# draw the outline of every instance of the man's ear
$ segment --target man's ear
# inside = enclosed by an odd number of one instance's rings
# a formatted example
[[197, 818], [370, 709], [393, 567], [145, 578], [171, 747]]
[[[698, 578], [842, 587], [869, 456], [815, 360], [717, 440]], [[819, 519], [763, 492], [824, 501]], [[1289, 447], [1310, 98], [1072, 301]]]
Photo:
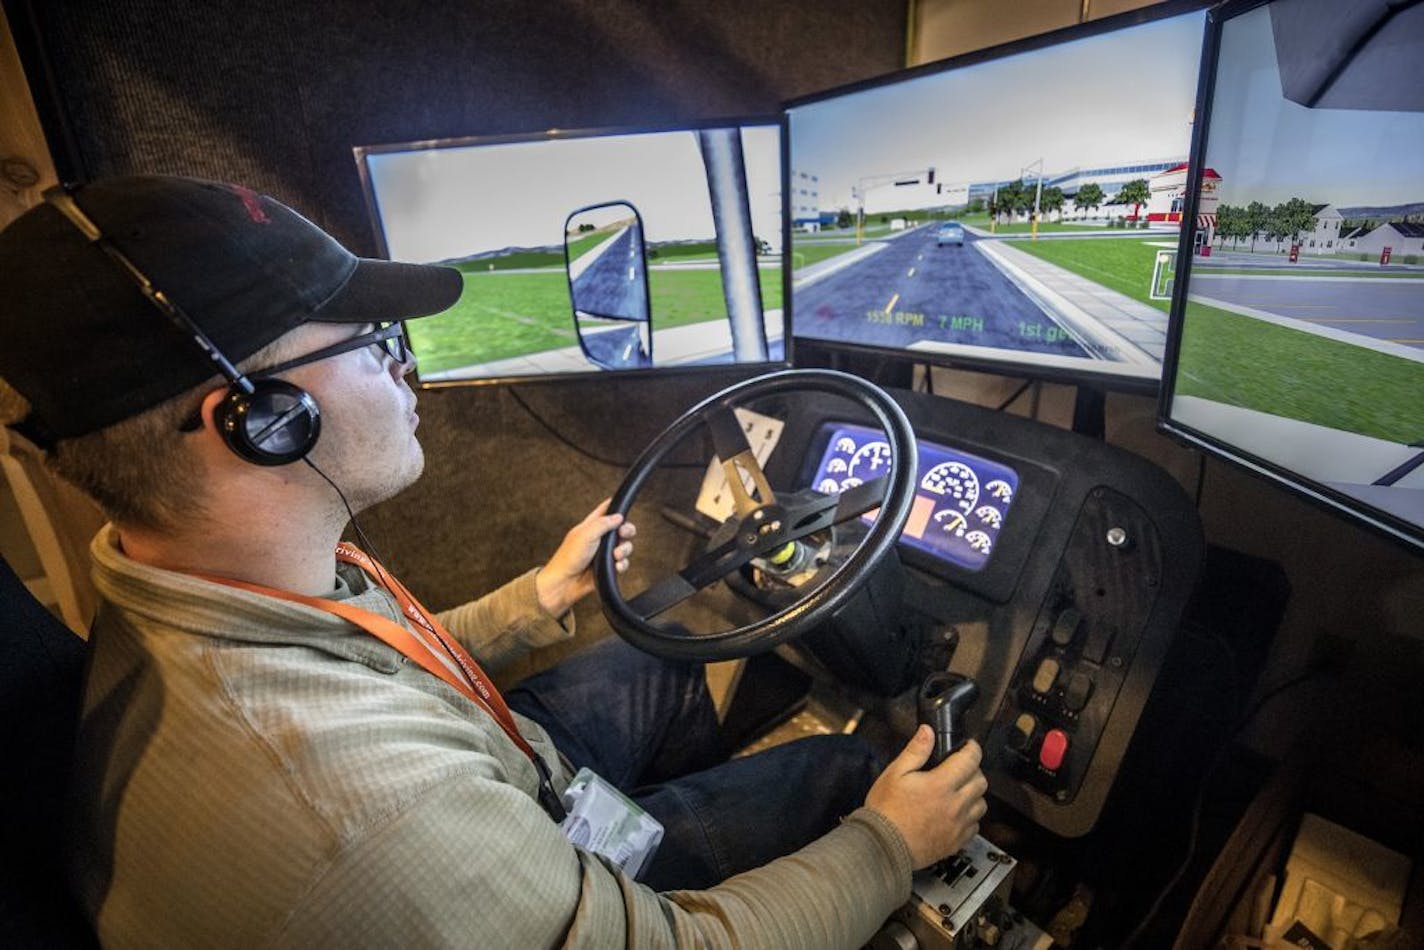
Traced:
[[217, 408], [226, 398], [231, 388], [225, 386], [213, 390], [204, 396], [199, 409], [204, 429], [222, 438], [215, 416]]

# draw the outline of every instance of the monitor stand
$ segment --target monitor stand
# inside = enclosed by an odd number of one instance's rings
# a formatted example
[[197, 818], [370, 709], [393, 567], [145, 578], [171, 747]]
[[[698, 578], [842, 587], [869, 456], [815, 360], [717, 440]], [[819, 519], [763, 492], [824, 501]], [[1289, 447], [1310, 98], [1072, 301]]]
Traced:
[[1102, 441], [1105, 433], [1105, 396], [1104, 391], [1080, 384], [1076, 388], [1072, 427], [1073, 432]]

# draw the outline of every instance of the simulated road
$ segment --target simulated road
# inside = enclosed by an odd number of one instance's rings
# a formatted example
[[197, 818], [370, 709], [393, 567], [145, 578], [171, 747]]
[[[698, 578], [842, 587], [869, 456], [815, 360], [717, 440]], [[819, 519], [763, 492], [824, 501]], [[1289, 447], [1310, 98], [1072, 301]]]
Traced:
[[1091, 356], [973, 245], [981, 238], [966, 233], [964, 246], [936, 246], [934, 228], [925, 227], [882, 242], [885, 248], [808, 285], [793, 288], [796, 336], [893, 348], [929, 341], [1082, 357]]
[[598, 255], [572, 280], [572, 295], [576, 308], [590, 314], [628, 319], [646, 319], [648, 304], [644, 282], [640, 273], [641, 263], [638, 259], [638, 247], [633, 228], [625, 228], [621, 233], [590, 253]]

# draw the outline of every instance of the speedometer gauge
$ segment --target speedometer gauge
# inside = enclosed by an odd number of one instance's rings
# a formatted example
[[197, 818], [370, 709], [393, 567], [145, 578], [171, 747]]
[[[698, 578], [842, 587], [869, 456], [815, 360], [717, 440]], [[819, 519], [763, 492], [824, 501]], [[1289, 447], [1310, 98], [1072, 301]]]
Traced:
[[957, 536], [962, 536], [967, 526], [965, 519], [962, 514], [952, 509], [945, 509], [935, 513], [933, 517], [934, 522], [939, 525], [942, 530]]
[[892, 456], [888, 443], [881, 441], [874, 441], [866, 444], [856, 451], [850, 460], [849, 472], [861, 482], [875, 478], [889, 470]]
[[980, 492], [978, 477], [969, 466], [961, 462], [952, 460], [940, 463], [929, 470], [921, 480], [920, 487], [924, 491], [951, 499], [964, 511], [970, 511], [977, 501]]

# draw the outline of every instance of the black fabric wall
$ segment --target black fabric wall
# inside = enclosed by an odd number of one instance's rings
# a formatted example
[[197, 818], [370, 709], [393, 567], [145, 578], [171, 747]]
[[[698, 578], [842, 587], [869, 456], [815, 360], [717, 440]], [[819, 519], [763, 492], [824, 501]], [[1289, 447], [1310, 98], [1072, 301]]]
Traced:
[[[282, 199], [330, 230], [357, 253], [375, 253], [352, 153], [353, 146], [458, 136], [665, 123], [696, 119], [771, 114], [787, 99], [894, 70], [903, 62], [906, 4], [901, 0], [547, 0], [386, 0], [259, 0], [175, 3], [150, 0], [4, 0], [61, 172], [81, 179], [128, 173], [174, 173], [238, 181]], [[618, 485], [623, 469], [588, 456], [626, 462], [682, 408], [746, 374], [705, 372], [642, 380], [598, 380], [434, 390], [421, 394], [422, 436], [429, 464], [422, 483], [361, 519], [384, 557], [432, 607], [452, 606], [543, 560], [571, 524]], [[592, 604], [578, 613], [586, 638], [606, 630]], [[643, 549], [645, 564], [681, 554]]]

